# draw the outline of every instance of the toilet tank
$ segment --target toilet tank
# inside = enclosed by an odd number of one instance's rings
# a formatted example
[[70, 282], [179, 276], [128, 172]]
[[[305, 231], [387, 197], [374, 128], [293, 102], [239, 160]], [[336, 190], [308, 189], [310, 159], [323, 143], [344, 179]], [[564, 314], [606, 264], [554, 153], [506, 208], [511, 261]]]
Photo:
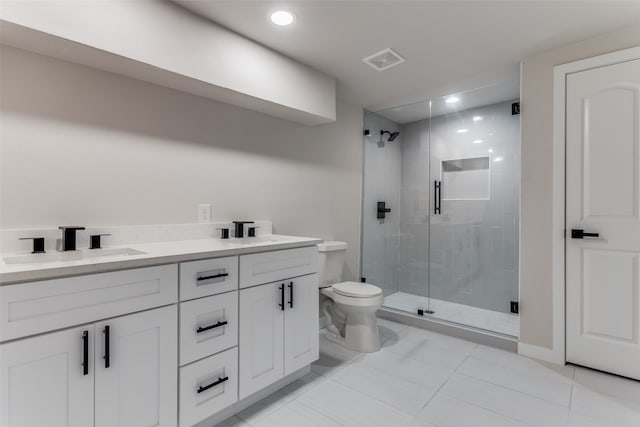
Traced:
[[325, 241], [325, 242], [318, 244], [319, 258], [319, 287], [325, 287], [342, 282], [342, 274], [345, 261], [347, 245], [347, 242], [331, 241]]

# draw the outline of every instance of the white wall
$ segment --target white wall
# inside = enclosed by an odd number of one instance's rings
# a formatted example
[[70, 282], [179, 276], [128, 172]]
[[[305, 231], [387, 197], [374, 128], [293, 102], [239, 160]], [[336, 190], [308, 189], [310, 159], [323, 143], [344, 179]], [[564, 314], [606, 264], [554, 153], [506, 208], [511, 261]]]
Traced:
[[329, 76], [219, 26], [169, 1], [124, 1], [116, 0], [88, 1], [11, 1], [4, 1], [0, 10], [3, 43], [115, 72], [224, 101], [232, 104], [307, 124], [329, 123], [335, 119], [335, 80]]
[[521, 243], [520, 290], [521, 342], [539, 347], [553, 348], [552, 278], [552, 200], [552, 179], [553, 149], [552, 139], [553, 119], [553, 67], [562, 64], [618, 50], [640, 45], [640, 25], [615, 32], [525, 58], [522, 65], [521, 102], [521, 134], [522, 156], [521, 195]]
[[276, 232], [344, 240], [349, 243], [347, 278], [352, 279], [358, 276], [362, 163], [362, 109], [339, 102], [336, 123], [307, 127], [129, 78], [4, 46], [0, 51], [1, 59], [0, 80], [0, 229], [43, 227], [67, 224], [96, 225], [123, 225], [197, 222], [197, 203], [212, 203], [212, 217], [216, 220], [252, 218], [273, 220]]

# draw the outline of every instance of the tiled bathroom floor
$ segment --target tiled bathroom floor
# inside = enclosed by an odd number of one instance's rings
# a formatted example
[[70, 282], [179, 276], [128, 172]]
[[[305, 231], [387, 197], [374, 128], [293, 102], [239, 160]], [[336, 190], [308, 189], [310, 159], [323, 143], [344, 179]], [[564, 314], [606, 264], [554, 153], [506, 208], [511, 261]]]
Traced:
[[385, 297], [383, 306], [416, 314], [418, 308], [426, 309], [427, 307], [435, 312], [433, 317], [440, 319], [491, 331], [511, 336], [518, 337], [520, 328], [518, 315], [488, 310], [471, 306], [420, 296], [402, 292], [396, 292]]
[[369, 354], [354, 353], [321, 338], [321, 355], [308, 375], [250, 407], [220, 425], [224, 427], [275, 426], [298, 426], [302, 427], [339, 426], [385, 427], [408, 426], [443, 427], [555, 426], [578, 427], [640, 427], [640, 383], [578, 367], [550, 365], [497, 349], [379, 319], [384, 346], [380, 352]]

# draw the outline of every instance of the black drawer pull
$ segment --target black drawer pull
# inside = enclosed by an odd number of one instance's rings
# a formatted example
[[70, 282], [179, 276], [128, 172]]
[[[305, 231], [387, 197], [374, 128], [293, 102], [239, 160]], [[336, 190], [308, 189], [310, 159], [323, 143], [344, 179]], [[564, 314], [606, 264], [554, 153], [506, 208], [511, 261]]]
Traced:
[[228, 324], [228, 321], [219, 321], [215, 324], [204, 327], [199, 326], [196, 331], [196, 333], [200, 333], [203, 332], [216, 328], [223, 326]]
[[82, 363], [83, 369], [83, 375], [88, 375], [89, 363], [89, 352], [88, 331], [83, 331], [82, 335], [83, 349], [83, 359]]
[[221, 384], [230, 379], [227, 375], [226, 377], [222, 378], [220, 378], [216, 381], [212, 383], [205, 386], [200, 386], [197, 391], [197, 393], [201, 393], [211, 388]]
[[284, 282], [279, 288], [279, 289], [281, 293], [281, 301], [278, 305], [280, 306], [282, 311], [286, 310], [285, 309], [285, 295]]
[[203, 276], [197, 277], [196, 281], [201, 281], [219, 278], [224, 277], [226, 277], [230, 274], [228, 273], [221, 273], [217, 274], [209, 276]]

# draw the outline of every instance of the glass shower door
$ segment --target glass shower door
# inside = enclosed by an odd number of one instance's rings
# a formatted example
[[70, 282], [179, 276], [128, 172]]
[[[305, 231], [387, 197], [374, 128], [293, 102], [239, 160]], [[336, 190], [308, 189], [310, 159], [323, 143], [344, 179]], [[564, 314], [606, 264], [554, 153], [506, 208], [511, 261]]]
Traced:
[[519, 335], [519, 320], [510, 312], [512, 303], [518, 300], [518, 240], [519, 116], [511, 113], [514, 100], [481, 106], [469, 105], [472, 101], [482, 97], [478, 90], [449, 97], [434, 99], [430, 127], [430, 186], [434, 194], [430, 201], [429, 284], [430, 309], [436, 318], [514, 336]]

